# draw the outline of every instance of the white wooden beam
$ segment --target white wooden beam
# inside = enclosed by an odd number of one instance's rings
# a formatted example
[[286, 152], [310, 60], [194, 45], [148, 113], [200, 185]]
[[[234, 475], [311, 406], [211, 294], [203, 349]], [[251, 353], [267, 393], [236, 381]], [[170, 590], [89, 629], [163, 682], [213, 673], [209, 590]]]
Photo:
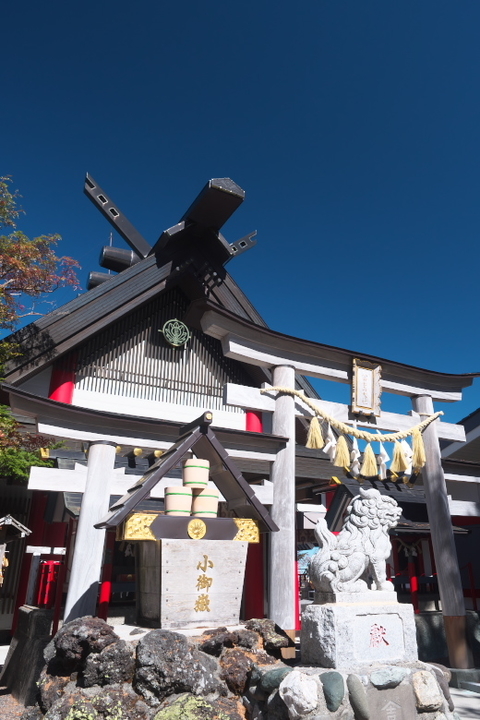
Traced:
[[480, 476], [476, 476], [462, 475], [451, 473], [444, 473], [445, 480], [450, 482], [467, 483], [471, 483], [480, 484]]
[[[113, 440], [119, 445], [139, 447], [146, 450], [166, 450], [170, 448], [173, 443], [165, 441], [160, 441], [139, 437], [118, 435], [113, 433], [99, 433], [65, 427], [58, 425], [54, 425], [38, 422], [38, 429], [39, 434], [49, 435], [88, 442], [99, 440]], [[230, 456], [234, 458], [256, 460], [266, 462], [274, 462], [276, 453], [228, 448], [228, 443], [225, 443], [225, 448]]]
[[162, 402], [122, 396], [109, 393], [102, 393], [76, 389], [73, 398], [73, 405], [93, 410], [98, 410], [131, 416], [158, 419], [187, 424], [199, 417], [204, 411], [213, 410], [216, 427], [245, 430], [245, 416], [241, 413], [212, 407], [208, 405], [210, 398], [204, 397], [201, 401], [205, 405], [202, 407], [185, 404]]
[[[257, 343], [251, 343], [227, 333], [221, 338], [222, 348], [225, 355], [233, 359], [258, 366], [271, 368], [281, 365], [288, 365], [295, 368], [296, 372], [306, 376], [315, 377], [343, 383], [351, 383], [350, 372], [342, 367], [340, 363], [312, 362], [312, 358], [302, 357], [300, 353], [296, 354], [290, 353], [280, 356], [269, 351], [268, 346], [262, 346]], [[462, 392], [455, 392], [427, 389], [420, 386], [401, 383], [383, 378], [380, 382], [383, 391], [405, 396], [412, 397], [428, 394], [433, 400], [445, 402], [454, 402], [462, 400]]]
[[172, 443], [161, 441], [154, 441], [150, 438], [144, 438], [136, 436], [126, 436], [111, 432], [100, 433], [88, 431], [89, 430], [71, 428], [39, 421], [38, 424], [38, 430], [39, 434], [52, 435], [56, 437], [73, 439], [88, 442], [93, 442], [99, 440], [113, 440], [119, 445], [126, 445], [148, 449], [168, 449]]
[[[267, 412], [273, 412], [275, 405], [275, 391], [270, 394], [259, 393], [261, 389], [228, 383], [224, 387], [224, 403], [252, 410]], [[380, 416], [373, 421], [364, 419], [358, 425], [363, 428], [395, 432], [407, 430], [421, 422], [420, 416], [413, 412], [407, 415], [385, 412], [381, 412]], [[337, 420], [349, 424], [353, 424], [353, 420], [349, 417], [350, 407], [345, 404], [313, 399], [315, 404]], [[449, 423], [445, 423], [438, 420], [436, 423], [438, 438], [453, 440], [463, 443], [465, 437], [464, 426]], [[311, 409], [304, 404], [299, 397], [295, 397], [295, 412], [297, 416], [311, 417], [312, 413]]]
[[[76, 463], [75, 470], [67, 470], [56, 468], [34, 467], [30, 468], [30, 475], [28, 483], [28, 489], [55, 492], [65, 492], [84, 493], [86, 484], [87, 474], [87, 467]], [[110, 495], [118, 495], [122, 496], [139, 480], [139, 475], [124, 474], [122, 468], [113, 471], [110, 477]], [[271, 505], [273, 496], [273, 483], [265, 479], [262, 485], [250, 485], [256, 496], [264, 505]], [[165, 477], [151, 490], [151, 498], [160, 499], [164, 498], [165, 487], [182, 485], [182, 480], [177, 477]], [[220, 494], [220, 501], [224, 501], [224, 497]]]
[[[28, 489], [56, 492], [70, 492], [83, 493], [85, 489], [87, 474], [87, 467], [80, 464], [75, 464], [75, 470], [31, 466], [28, 484]], [[126, 493], [133, 483], [136, 478], [131, 475], [125, 475], [124, 468], [120, 468], [111, 472], [109, 479], [106, 472], [104, 480], [110, 484], [110, 495], [122, 495]]]
[[449, 497], [449, 504], [450, 514], [456, 516], [471, 517], [469, 516], [480, 517], [480, 502], [466, 501], [453, 500]]
[[[382, 379], [380, 379], [380, 385], [383, 390], [390, 393], [412, 397], [425, 394], [427, 391], [423, 388]], [[456, 402], [462, 400], [462, 392], [452, 392], [428, 390], [428, 394], [432, 397], [433, 400], [445, 402]]]
[[[463, 443], [459, 442], [453, 442], [453, 443], [444, 448], [441, 453], [443, 459], [448, 457], [458, 450], [462, 448]], [[476, 439], [480, 436], [480, 425], [477, 425], [471, 430], [467, 433], [465, 437], [465, 442], [469, 443]]]
[[293, 357], [283, 357], [274, 355], [263, 349], [250, 346], [240, 340], [229, 335], [221, 339], [224, 356], [254, 365], [262, 367], [267, 367], [286, 366], [293, 367], [299, 374], [346, 383], [350, 382], [348, 372], [334, 367], [323, 366], [319, 364], [309, 362], [306, 360], [299, 360]]

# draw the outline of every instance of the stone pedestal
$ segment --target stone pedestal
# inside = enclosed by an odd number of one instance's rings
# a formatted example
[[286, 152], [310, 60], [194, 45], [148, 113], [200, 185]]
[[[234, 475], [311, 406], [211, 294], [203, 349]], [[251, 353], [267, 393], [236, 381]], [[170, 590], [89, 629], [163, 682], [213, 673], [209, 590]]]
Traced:
[[301, 646], [302, 664], [315, 665], [332, 668], [349, 668], [376, 662], [413, 662], [418, 659], [413, 605], [397, 603], [396, 593], [371, 591], [364, 593], [338, 593], [331, 596], [336, 602], [315, 603], [306, 607], [302, 616]]

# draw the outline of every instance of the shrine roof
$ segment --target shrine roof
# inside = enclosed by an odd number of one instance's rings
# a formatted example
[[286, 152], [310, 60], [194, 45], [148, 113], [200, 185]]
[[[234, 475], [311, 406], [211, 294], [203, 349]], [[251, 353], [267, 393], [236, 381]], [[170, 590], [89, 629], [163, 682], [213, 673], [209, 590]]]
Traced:
[[[139, 441], [151, 442], [150, 447], [155, 447], [159, 440], [176, 443], [182, 423], [172, 421], [126, 415], [82, 407], [63, 403], [33, 394], [17, 387], [4, 383], [2, 387], [4, 393], [8, 394], [12, 410], [20, 414], [37, 418], [38, 422], [61, 428], [67, 428], [85, 436], [92, 435], [91, 440], [107, 437], [117, 441], [121, 444], [125, 442], [122, 438], [139, 438]], [[215, 432], [220, 442], [230, 448], [241, 449], [263, 452], [275, 452], [286, 445], [288, 438], [266, 433], [259, 433], [228, 428], [215, 428]]]

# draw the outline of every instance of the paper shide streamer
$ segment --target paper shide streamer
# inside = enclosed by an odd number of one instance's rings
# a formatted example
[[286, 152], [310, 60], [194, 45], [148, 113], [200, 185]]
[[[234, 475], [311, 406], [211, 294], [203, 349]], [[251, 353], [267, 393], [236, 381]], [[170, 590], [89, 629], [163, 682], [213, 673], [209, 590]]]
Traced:
[[[323, 450], [329, 457], [334, 466], [343, 468], [348, 475], [355, 477], [360, 481], [364, 478], [378, 478], [382, 480], [389, 478], [395, 482], [402, 476], [409, 475], [402, 480], [407, 485], [412, 486], [426, 461], [425, 449], [422, 434], [427, 427], [444, 413], [440, 411], [431, 415], [415, 426], [405, 431], [390, 434], [372, 433], [354, 428], [331, 416], [305, 396], [304, 392], [282, 387], [270, 387], [259, 390], [263, 394], [274, 392], [299, 397], [313, 412], [306, 443], [307, 448]], [[383, 445], [388, 442], [394, 443], [393, 456], [389, 469], [386, 468], [390, 458]], [[358, 439], [367, 442], [362, 459], [358, 444]], [[371, 442], [379, 442], [380, 454], [375, 455]], [[325, 438], [320, 420], [327, 424]], [[336, 429], [340, 434], [337, 440], [332, 428]], [[406, 441], [408, 437], [412, 437], [412, 448]], [[351, 438], [349, 447], [346, 437]]]

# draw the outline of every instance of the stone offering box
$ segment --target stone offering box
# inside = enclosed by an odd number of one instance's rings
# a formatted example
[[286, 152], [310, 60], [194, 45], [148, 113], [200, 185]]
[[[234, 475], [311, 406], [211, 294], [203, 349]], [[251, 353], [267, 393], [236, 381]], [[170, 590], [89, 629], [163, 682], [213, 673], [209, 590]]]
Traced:
[[[112, 505], [107, 516], [94, 527], [105, 529], [116, 528], [118, 540], [137, 541], [137, 562], [136, 566], [137, 588], [137, 621], [142, 625], [167, 629], [176, 628], [214, 627], [238, 623], [242, 596], [248, 542], [260, 542], [260, 532], [277, 532], [278, 528], [217, 438], [211, 427], [213, 417], [211, 412], [206, 412], [194, 422], [180, 430], [180, 437], [127, 493]], [[190, 452], [208, 461], [210, 468], [210, 478], [225, 499], [227, 508], [239, 516], [232, 518], [211, 518], [171, 516], [133, 512], [139, 503], [149, 497], [151, 491], [168, 473], [179, 465]]]
[[412, 605], [399, 603], [395, 592], [368, 591], [361, 593], [317, 593], [315, 603], [306, 607], [302, 616], [301, 646], [302, 663], [333, 668], [354, 667], [365, 663], [388, 662], [413, 662], [417, 660], [416, 630]]

